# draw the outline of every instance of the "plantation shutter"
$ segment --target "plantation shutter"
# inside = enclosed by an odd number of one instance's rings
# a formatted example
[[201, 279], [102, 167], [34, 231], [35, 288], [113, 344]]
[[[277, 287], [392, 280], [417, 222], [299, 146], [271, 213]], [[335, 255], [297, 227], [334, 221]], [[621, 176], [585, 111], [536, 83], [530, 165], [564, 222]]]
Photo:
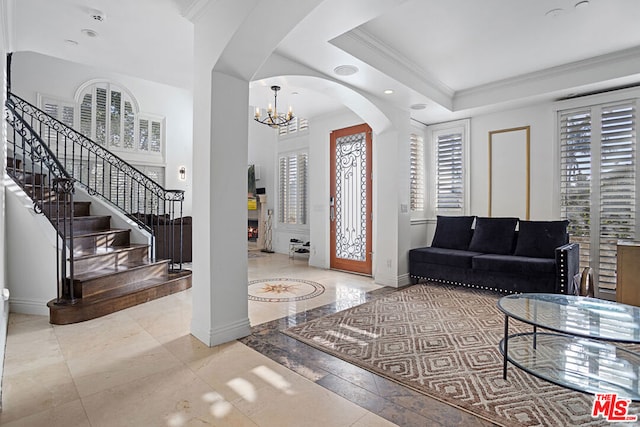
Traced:
[[107, 90], [99, 86], [96, 90], [96, 99], [95, 114], [96, 118], [95, 123], [96, 123], [95, 140], [98, 144], [105, 145], [107, 136]]
[[601, 117], [600, 174], [600, 228], [599, 283], [601, 288], [616, 289], [616, 246], [619, 239], [633, 239], [635, 235], [636, 178], [635, 139], [635, 106], [631, 103], [625, 103], [603, 108]]
[[590, 248], [591, 200], [591, 114], [590, 110], [583, 110], [560, 115], [560, 129], [561, 151], [560, 157], [561, 169], [561, 214], [563, 218], [569, 220], [569, 232], [571, 241], [580, 244], [580, 264], [582, 268], [591, 265]]
[[616, 286], [616, 247], [618, 240], [635, 240], [636, 218], [636, 111], [635, 100], [602, 106], [594, 106], [574, 111], [559, 113], [561, 161], [561, 215], [569, 221], [571, 240], [580, 244], [580, 257], [581, 267], [591, 266], [596, 271], [599, 288], [614, 290]]
[[91, 139], [95, 139], [92, 131], [93, 127], [93, 112], [92, 93], [88, 93], [83, 96], [82, 101], [80, 105], [80, 133]]
[[279, 160], [279, 222], [286, 224], [294, 224], [303, 225], [307, 223], [307, 175], [308, 157], [307, 153], [296, 153], [288, 155], [281, 156]]
[[43, 98], [41, 104], [41, 109], [47, 113], [47, 114], [63, 123], [68, 126], [73, 128], [74, 124], [74, 108], [73, 104], [69, 102], [65, 102], [50, 98]]
[[[72, 128], [74, 127], [74, 104], [51, 98], [41, 98], [41, 109], [52, 117]], [[57, 137], [57, 132], [52, 129], [48, 126], [42, 126], [41, 130], [43, 139], [49, 143], [52, 143]]]
[[461, 210], [464, 206], [464, 188], [463, 165], [463, 133], [456, 132], [446, 134], [438, 135], [436, 139], [436, 157], [437, 161], [436, 182], [436, 206], [438, 210]]
[[423, 138], [412, 133], [410, 136], [410, 203], [411, 211], [424, 211], [424, 198], [425, 190], [424, 167], [424, 143]]

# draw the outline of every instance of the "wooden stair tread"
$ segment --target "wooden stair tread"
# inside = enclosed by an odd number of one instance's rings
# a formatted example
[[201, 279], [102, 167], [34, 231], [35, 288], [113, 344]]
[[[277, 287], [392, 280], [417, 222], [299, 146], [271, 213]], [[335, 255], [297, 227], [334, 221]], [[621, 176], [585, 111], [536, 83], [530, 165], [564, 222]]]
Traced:
[[86, 216], [74, 217], [74, 221], [88, 221], [98, 219], [102, 219], [111, 218], [111, 216], [109, 215], [88, 215]]
[[106, 276], [118, 274], [122, 272], [145, 268], [151, 266], [155, 266], [163, 263], [168, 264], [170, 260], [162, 260], [157, 262], [129, 263], [124, 263], [114, 267], [110, 267], [102, 268], [83, 273], [77, 274], [74, 277], [74, 281], [79, 282], [86, 281]]
[[74, 260], [77, 261], [103, 255], [124, 252], [141, 248], [149, 247], [149, 244], [130, 244], [126, 246], [110, 246], [104, 247], [86, 248], [79, 250], [74, 251]]
[[148, 288], [164, 284], [170, 279], [166, 278], [151, 278], [144, 280], [128, 283], [126, 287], [113, 289], [109, 291], [102, 292], [94, 296], [87, 297], [80, 299], [86, 303], [96, 302], [120, 296], [135, 293]]
[[77, 238], [91, 237], [96, 236], [107, 235], [112, 233], [125, 232], [130, 232], [130, 229], [118, 229], [110, 228], [112, 229], [95, 231], [86, 233], [74, 234], [74, 239]]

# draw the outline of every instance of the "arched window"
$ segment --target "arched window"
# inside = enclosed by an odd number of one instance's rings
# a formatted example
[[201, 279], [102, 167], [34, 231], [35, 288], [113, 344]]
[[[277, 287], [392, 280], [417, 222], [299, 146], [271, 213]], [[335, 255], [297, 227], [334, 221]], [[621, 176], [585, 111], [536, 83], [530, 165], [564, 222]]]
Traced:
[[139, 112], [138, 103], [130, 92], [121, 86], [107, 81], [94, 81], [86, 82], [76, 93], [76, 104], [78, 113], [77, 128], [80, 132], [106, 148], [113, 151], [135, 152], [162, 155], [164, 143], [164, 118]]

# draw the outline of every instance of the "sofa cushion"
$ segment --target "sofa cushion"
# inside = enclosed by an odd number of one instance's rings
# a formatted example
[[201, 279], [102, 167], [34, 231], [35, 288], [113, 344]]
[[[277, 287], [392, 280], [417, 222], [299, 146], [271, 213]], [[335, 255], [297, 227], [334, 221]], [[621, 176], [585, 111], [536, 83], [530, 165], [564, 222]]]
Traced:
[[556, 264], [554, 259], [535, 258], [509, 255], [500, 255], [486, 254], [474, 257], [472, 261], [472, 269], [480, 271], [487, 271], [526, 275], [555, 274], [556, 270]]
[[476, 220], [475, 230], [468, 249], [470, 251], [488, 254], [500, 254], [504, 255], [512, 253], [516, 225], [519, 219], [515, 218], [504, 217], [496, 218], [488, 218], [478, 217]]
[[514, 255], [539, 258], [555, 258], [555, 249], [567, 243], [567, 234], [568, 220], [561, 221], [520, 221], [517, 245]]
[[471, 226], [475, 218], [474, 216], [442, 216], [438, 215], [435, 233], [431, 246], [441, 248], [467, 250], [473, 233]]
[[411, 250], [409, 254], [410, 263], [425, 263], [443, 265], [464, 268], [472, 268], [472, 258], [479, 255], [481, 253], [443, 248], [426, 247]]

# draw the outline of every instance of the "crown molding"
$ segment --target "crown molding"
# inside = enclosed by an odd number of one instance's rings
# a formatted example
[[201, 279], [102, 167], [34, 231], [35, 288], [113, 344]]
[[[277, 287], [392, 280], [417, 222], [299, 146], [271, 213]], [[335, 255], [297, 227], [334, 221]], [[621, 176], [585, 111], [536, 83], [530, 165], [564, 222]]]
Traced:
[[[422, 93], [445, 107], [450, 107], [452, 98], [455, 94], [454, 90], [441, 81], [434, 75], [381, 40], [362, 28], [356, 28], [330, 41], [329, 42], [382, 72], [415, 89], [419, 87]], [[402, 82], [402, 77], [396, 77], [404, 75], [406, 81]]]
[[203, 11], [208, 5], [210, 2], [214, 2], [216, 0], [190, 0], [188, 4], [182, 8], [181, 12], [183, 16], [189, 20], [189, 21], [194, 22], [199, 18]]
[[1, 29], [0, 34], [0, 48], [7, 52], [13, 52], [14, 31], [13, 20], [14, 0], [0, 0], [0, 24]]
[[524, 97], [559, 91], [570, 92], [573, 88], [629, 76], [640, 72], [640, 47], [631, 48], [599, 56], [508, 78], [463, 90], [457, 91], [454, 97], [455, 110], [466, 108], [470, 105], [462, 106], [469, 100], [482, 98], [488, 99], [511, 98], [503, 101], [511, 100], [515, 97]]

